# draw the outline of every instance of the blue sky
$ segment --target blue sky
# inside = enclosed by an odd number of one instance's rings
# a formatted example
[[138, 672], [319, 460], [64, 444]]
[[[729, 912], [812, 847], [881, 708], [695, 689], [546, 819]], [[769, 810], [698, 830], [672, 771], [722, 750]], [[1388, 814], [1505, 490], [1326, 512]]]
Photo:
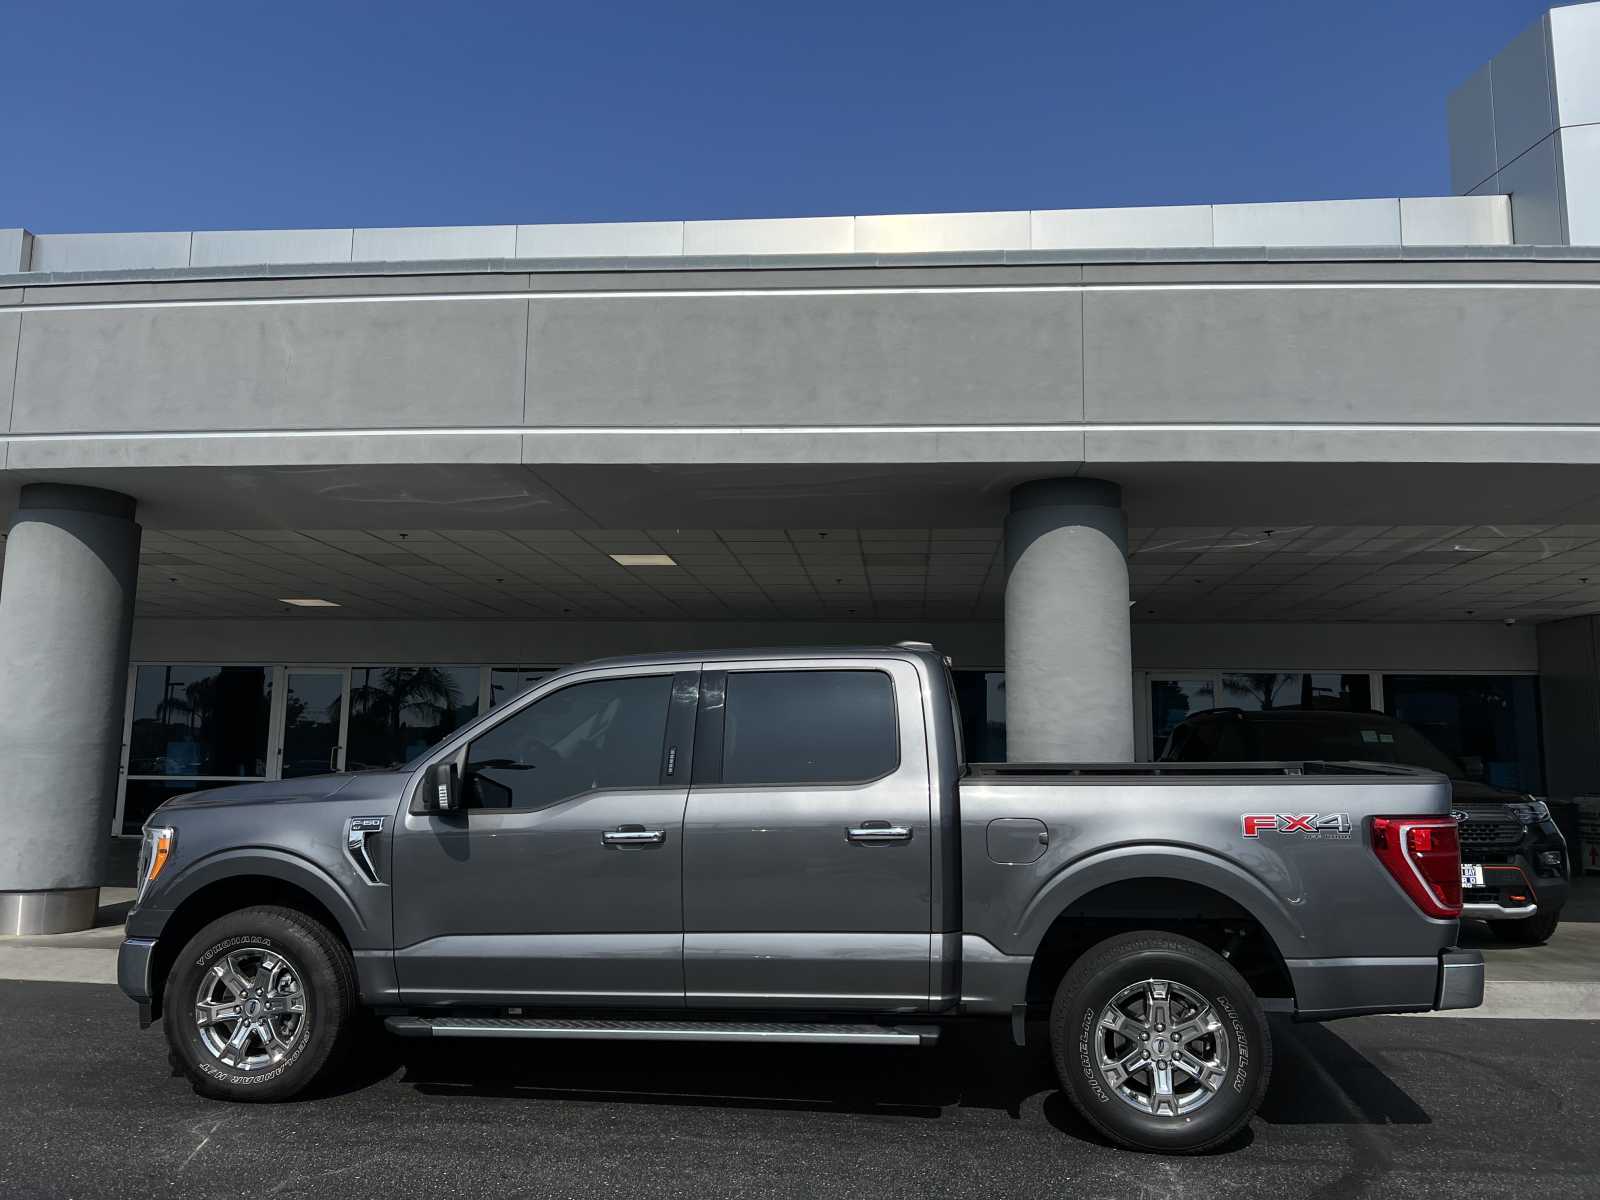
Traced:
[[5, 150], [0, 157], [0, 225], [39, 232], [457, 224], [1042, 208], [1449, 193], [1445, 96], [1546, 6], [1521, 0], [1343, 0], [1327, 3], [1025, 3], [1008, 0], [788, 0], [369, 3], [31, 0], [0, 5]]

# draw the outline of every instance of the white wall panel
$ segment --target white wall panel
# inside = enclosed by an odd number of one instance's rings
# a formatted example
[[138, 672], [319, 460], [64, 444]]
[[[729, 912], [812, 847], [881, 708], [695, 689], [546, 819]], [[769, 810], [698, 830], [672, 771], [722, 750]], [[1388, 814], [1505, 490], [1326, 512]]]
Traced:
[[1501, 169], [1498, 176], [1500, 190], [1510, 196], [1514, 241], [1519, 244], [1556, 245], [1565, 243], [1565, 237], [1559, 166], [1556, 155], [1557, 139], [1550, 136]]
[[1600, 123], [1564, 129], [1557, 135], [1565, 187], [1564, 200], [1567, 242], [1576, 246], [1600, 246]]
[[1280, 246], [1286, 247], [1399, 245], [1401, 238], [1398, 200], [1391, 199], [1217, 205], [1212, 209], [1216, 246]]
[[850, 253], [855, 249], [854, 218], [847, 216], [783, 219], [691, 221], [684, 224], [683, 252], [688, 255], [801, 254], [818, 253]]
[[1493, 100], [1497, 155], [1502, 167], [1550, 133], [1556, 126], [1553, 92], [1549, 77], [1548, 32], [1546, 20], [1542, 16], [1515, 38], [1492, 60]]
[[34, 237], [31, 270], [52, 272], [154, 269], [185, 267], [189, 265], [191, 233], [187, 232], [155, 233], [41, 234]]
[[1033, 211], [1031, 243], [1033, 249], [1082, 249], [1150, 247], [1187, 248], [1212, 246], [1212, 211], [1209, 205], [1174, 206]]
[[1493, 175], [1498, 165], [1495, 146], [1493, 107], [1490, 64], [1485, 64], [1449, 96], [1447, 104], [1451, 167], [1451, 186], [1455, 194], [1467, 194]]
[[399, 261], [425, 261], [478, 258], [511, 258], [516, 256], [517, 227], [512, 225], [497, 226], [355, 229], [352, 259], [357, 262]]
[[683, 251], [683, 221], [656, 221], [652, 222], [575, 223], [516, 226], [515, 256], [521, 258], [582, 258], [676, 256]]
[[1502, 195], [1492, 194], [1481, 196], [1428, 197], [1401, 198], [1400, 203], [1402, 244], [1409, 246], [1443, 245], [1447, 246], [1506, 245], [1512, 241], [1510, 202]]
[[867, 253], [890, 253], [1027, 249], [1031, 238], [1030, 213], [1026, 211], [994, 212], [860, 216], [856, 218], [856, 250]]
[[198, 231], [193, 234], [189, 265], [199, 267], [268, 264], [306, 264], [350, 262], [352, 253], [353, 229], [337, 229], [222, 231]]
[[1557, 122], [1563, 126], [1600, 123], [1600, 4], [1591, 3], [1553, 8], [1548, 14], [1556, 115]]

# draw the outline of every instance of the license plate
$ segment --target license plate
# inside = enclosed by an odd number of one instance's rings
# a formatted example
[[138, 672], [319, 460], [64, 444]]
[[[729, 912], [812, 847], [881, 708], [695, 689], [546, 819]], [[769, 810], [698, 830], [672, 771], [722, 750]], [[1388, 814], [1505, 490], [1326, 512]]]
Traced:
[[1461, 869], [1462, 873], [1462, 886], [1466, 888], [1484, 887], [1484, 870], [1481, 864], [1463, 864]]

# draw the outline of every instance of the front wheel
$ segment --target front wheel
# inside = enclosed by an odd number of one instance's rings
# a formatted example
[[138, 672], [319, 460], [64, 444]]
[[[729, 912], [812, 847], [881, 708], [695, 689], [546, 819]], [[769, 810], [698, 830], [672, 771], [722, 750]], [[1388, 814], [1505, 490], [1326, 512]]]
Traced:
[[1218, 954], [1188, 938], [1157, 931], [1117, 935], [1093, 947], [1069, 969], [1057, 989], [1050, 1020], [1052, 1050], [1061, 1086], [1086, 1120], [1107, 1138], [1130, 1148], [1174, 1153], [1198, 1153], [1226, 1143], [1246, 1126], [1264, 1097], [1271, 1065], [1270, 1036], [1262, 1008], [1240, 974]]
[[1492, 920], [1487, 923], [1498, 938], [1516, 944], [1537, 945], [1546, 942], [1553, 934], [1560, 920], [1560, 909], [1552, 911], [1540, 910], [1530, 917], [1516, 920]]
[[164, 1027], [174, 1060], [202, 1095], [224, 1100], [267, 1101], [286, 1099], [300, 1092], [331, 1067], [349, 1042], [356, 993], [353, 966], [348, 951], [322, 923], [294, 909], [259, 906], [224, 915], [198, 932], [180, 953], [166, 984]]

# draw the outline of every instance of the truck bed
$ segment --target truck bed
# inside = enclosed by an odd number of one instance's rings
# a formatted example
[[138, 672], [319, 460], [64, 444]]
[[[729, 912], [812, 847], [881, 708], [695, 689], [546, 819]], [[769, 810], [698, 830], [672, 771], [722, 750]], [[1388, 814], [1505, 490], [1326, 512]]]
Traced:
[[1030, 779], [1053, 780], [1074, 777], [1128, 779], [1185, 777], [1207, 779], [1219, 777], [1335, 775], [1405, 777], [1428, 777], [1434, 773], [1420, 768], [1378, 762], [1328, 761], [1315, 760], [1290, 762], [1121, 763], [968, 763], [964, 779], [1003, 779], [1014, 783]]

